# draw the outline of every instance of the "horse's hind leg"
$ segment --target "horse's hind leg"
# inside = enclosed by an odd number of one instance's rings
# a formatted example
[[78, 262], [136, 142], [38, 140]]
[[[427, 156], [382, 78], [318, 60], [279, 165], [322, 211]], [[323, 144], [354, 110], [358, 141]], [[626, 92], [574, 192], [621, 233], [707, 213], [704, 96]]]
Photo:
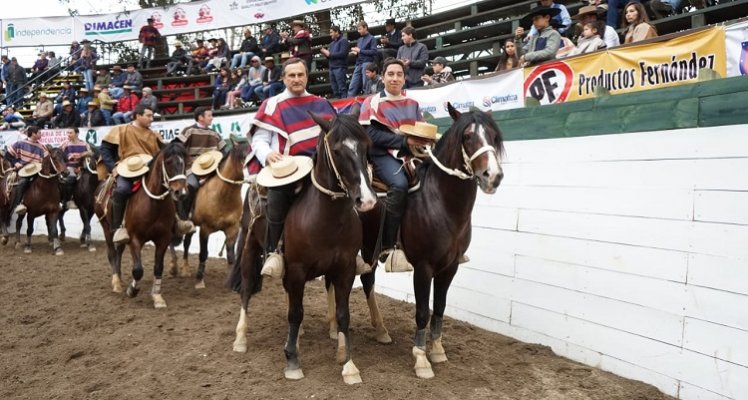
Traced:
[[334, 286], [326, 277], [325, 281], [325, 285], [327, 294], [327, 315], [326, 315], [329, 326], [329, 335], [330, 339], [334, 340], [338, 340], [338, 326], [337, 321], [336, 314], [335, 291]]
[[23, 222], [24, 216], [17, 216], [16, 218], [15, 231], [15, 248], [17, 249], [21, 248], [22, 245], [21, 240], [21, 230]]
[[141, 257], [141, 251], [142, 247], [141, 243], [133, 238], [132, 237], [128, 245], [130, 249], [131, 256], [133, 264], [132, 271], [132, 277], [133, 279], [126, 292], [127, 296], [132, 298], [136, 297], [140, 290], [138, 283], [142, 279], [144, 272]]
[[184, 236], [183, 247], [183, 263], [179, 270], [180, 277], [189, 277], [191, 274], [191, 269], [189, 265], [189, 248], [191, 244], [191, 240], [193, 235], [192, 233], [188, 233]]
[[384, 325], [383, 320], [378, 305], [374, 289], [375, 277], [374, 271], [371, 273], [361, 275], [360, 278], [367, 301], [370, 313], [371, 324], [375, 329], [377, 342], [384, 344], [390, 344], [392, 341], [387, 329]]
[[47, 224], [48, 232], [48, 236], [52, 243], [53, 249], [55, 255], [63, 255], [64, 253], [63, 249], [62, 249], [60, 240], [58, 236], [57, 225], [58, 217], [58, 213], [54, 213], [52, 214], [48, 214], [45, 216]]
[[335, 289], [336, 317], [338, 328], [338, 332], [337, 336], [338, 342], [338, 348], [336, 354], [336, 361], [344, 364], [342, 372], [343, 379], [345, 383], [350, 385], [362, 382], [360, 373], [351, 358], [349, 323], [350, 319], [349, 308], [349, 301], [350, 293], [354, 278], [353, 275], [336, 277], [332, 285]]
[[122, 287], [121, 272], [121, 263], [122, 255], [124, 251], [124, 245], [122, 244], [116, 245], [111, 242], [111, 238], [108, 238], [107, 242], [108, 250], [108, 257], [112, 271], [112, 286], [113, 292], [117, 293], [121, 293], [123, 291]]
[[447, 293], [452, 280], [457, 270], [457, 265], [454, 265], [434, 278], [434, 289], [433, 312], [430, 323], [431, 339], [431, 349], [429, 353], [429, 358], [432, 363], [441, 363], [447, 361], [447, 357], [442, 344], [442, 328], [444, 312], [446, 304]]
[[[31, 242], [31, 238], [33, 234], [34, 229], [33, 228], [33, 219], [29, 213], [27, 213], [27, 226], [26, 243], [24, 246], [24, 253], [29, 254], [32, 252]], [[19, 217], [20, 220], [23, 217]]]
[[154, 302], [154, 308], [158, 309], [167, 307], [167, 305], [161, 294], [161, 286], [165, 255], [169, 244], [166, 240], [162, 243], [158, 243], [155, 250], [154, 273], [154, 281], [151, 292], [151, 296]]
[[239, 227], [238, 226], [234, 227], [231, 227], [223, 232], [227, 238], [225, 243], [227, 255], [226, 257], [227, 261], [227, 267], [230, 269], [234, 262], [235, 261], [236, 245], [239, 232]]
[[64, 221], [64, 215], [67, 209], [63, 208], [58, 214], [57, 218], [57, 222], [59, 225], [59, 237], [60, 241], [64, 242], [66, 238], [66, 229]]
[[426, 356], [426, 327], [430, 313], [429, 310], [429, 301], [431, 285], [431, 276], [427, 274], [425, 266], [421, 265], [415, 268], [414, 277], [414, 292], [416, 300], [416, 321], [417, 329], [415, 337], [415, 344], [412, 349], [412, 353], [415, 359], [414, 371], [419, 378], [428, 379], [433, 378], [434, 374], [430, 364]]
[[196, 275], [197, 282], [195, 285], [195, 289], [204, 289], [205, 287], [204, 277], [205, 273], [206, 263], [208, 256], [208, 239], [210, 234], [211, 233], [201, 227], [199, 237], [200, 250], [199, 255], [199, 263]]

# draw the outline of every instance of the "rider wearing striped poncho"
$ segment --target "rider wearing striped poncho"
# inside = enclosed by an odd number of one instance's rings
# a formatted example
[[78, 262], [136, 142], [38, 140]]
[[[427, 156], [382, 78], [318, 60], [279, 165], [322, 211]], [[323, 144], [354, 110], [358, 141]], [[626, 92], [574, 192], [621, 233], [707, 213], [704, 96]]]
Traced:
[[[6, 157], [13, 163], [15, 168], [19, 169], [29, 163], [34, 162], [41, 163], [49, 153], [46, 147], [39, 142], [41, 136], [41, 132], [39, 126], [31, 126], [26, 129], [27, 138], [13, 143], [8, 149]], [[11, 207], [17, 215], [24, 215], [28, 209], [20, 202], [33, 177], [21, 177], [18, 181], [13, 202]]]

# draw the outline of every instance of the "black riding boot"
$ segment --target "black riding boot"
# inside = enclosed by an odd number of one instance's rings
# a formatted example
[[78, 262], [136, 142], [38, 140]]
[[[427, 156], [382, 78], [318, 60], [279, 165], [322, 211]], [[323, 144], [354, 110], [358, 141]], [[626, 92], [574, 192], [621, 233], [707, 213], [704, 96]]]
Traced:
[[68, 209], [72, 209], [76, 207], [70, 207], [76, 205], [72, 201], [76, 180], [74, 175], [71, 177], [65, 178], [65, 180], [61, 183], [60, 187], [60, 191], [61, 203], [63, 204], [63, 208]]
[[385, 216], [382, 231], [381, 249], [379, 260], [385, 264], [386, 272], [403, 272], [412, 271], [412, 267], [405, 256], [403, 251], [395, 248], [398, 233], [405, 208], [407, 196], [407, 191], [397, 190], [390, 189], [385, 200]]
[[290, 185], [282, 187], [269, 189], [266, 210], [267, 229], [266, 234], [266, 251], [267, 257], [264, 263], [261, 274], [276, 277], [282, 277], [284, 268], [284, 264], [282, 256], [277, 251], [279, 242], [282, 235], [285, 219], [289, 209], [293, 201], [293, 186]]
[[112, 196], [112, 224], [110, 228], [113, 234], [113, 242], [117, 244], [123, 244], [129, 242], [129, 235], [122, 225], [127, 204], [128, 198], [116, 192], [114, 192]]
[[22, 215], [26, 213], [26, 208], [24, 205], [20, 205], [26, 190], [28, 188], [30, 180], [27, 178], [21, 178], [18, 182], [16, 187], [15, 194], [11, 208], [15, 212], [19, 215]]

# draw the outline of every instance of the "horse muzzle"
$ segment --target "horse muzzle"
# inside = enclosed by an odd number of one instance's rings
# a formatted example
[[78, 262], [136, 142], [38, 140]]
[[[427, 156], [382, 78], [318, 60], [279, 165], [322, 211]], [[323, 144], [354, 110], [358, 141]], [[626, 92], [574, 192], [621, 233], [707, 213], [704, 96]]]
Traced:
[[503, 171], [499, 165], [497, 169], [490, 168], [477, 175], [478, 181], [479, 186], [482, 191], [487, 194], [494, 194], [504, 177]]

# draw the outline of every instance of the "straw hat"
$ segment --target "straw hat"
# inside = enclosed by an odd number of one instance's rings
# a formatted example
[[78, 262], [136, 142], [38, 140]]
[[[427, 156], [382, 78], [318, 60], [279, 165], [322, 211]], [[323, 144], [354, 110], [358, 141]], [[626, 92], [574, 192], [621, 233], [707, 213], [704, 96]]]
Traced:
[[276, 60], [273, 57], [269, 56], [267, 57], [265, 57], [264, 61], [266, 62], [270, 61], [273, 62]]
[[47, 94], [43, 92], [39, 94], [38, 97], [41, 98], [47, 98]]
[[405, 124], [400, 126], [399, 130], [406, 135], [410, 135], [432, 140], [436, 140], [437, 136], [437, 125], [431, 124], [430, 123], [417, 121], [414, 125]]
[[81, 87], [81, 88], [77, 90], [80, 92], [89, 92], [89, 89], [85, 87]]
[[216, 150], [212, 150], [206, 152], [199, 155], [193, 163], [191, 169], [192, 173], [199, 176], [203, 176], [208, 174], [216, 170], [223, 156], [221, 152]]
[[94, 102], [92, 101], [87, 103], [87, 106], [92, 106], [97, 107], [100, 105], [96, 102]]
[[182, 47], [183, 45], [181, 41], [175, 41], [173, 44], [174, 47]]
[[38, 162], [29, 162], [20, 169], [17, 176], [24, 177], [30, 177], [35, 175], [42, 170], [42, 164]]
[[93, 88], [93, 90], [94, 92], [99, 91], [103, 90], [102, 89], [99, 85], [95, 85]]
[[149, 171], [148, 163], [152, 160], [152, 156], [145, 154], [138, 154], [126, 158], [117, 164], [116, 170], [119, 175], [128, 178], [132, 178], [140, 176]]
[[73, 105], [70, 101], [66, 100], [62, 102], [62, 107], [71, 106]]
[[577, 14], [572, 17], [573, 20], [580, 19], [583, 15], [592, 14], [598, 14], [598, 11], [599, 12], [597, 7], [593, 5], [588, 5], [580, 8], [579, 9]]
[[257, 183], [265, 187], [276, 187], [285, 185], [299, 180], [308, 174], [313, 169], [313, 162], [312, 158], [305, 156], [284, 156], [282, 159], [263, 168], [257, 176]]

